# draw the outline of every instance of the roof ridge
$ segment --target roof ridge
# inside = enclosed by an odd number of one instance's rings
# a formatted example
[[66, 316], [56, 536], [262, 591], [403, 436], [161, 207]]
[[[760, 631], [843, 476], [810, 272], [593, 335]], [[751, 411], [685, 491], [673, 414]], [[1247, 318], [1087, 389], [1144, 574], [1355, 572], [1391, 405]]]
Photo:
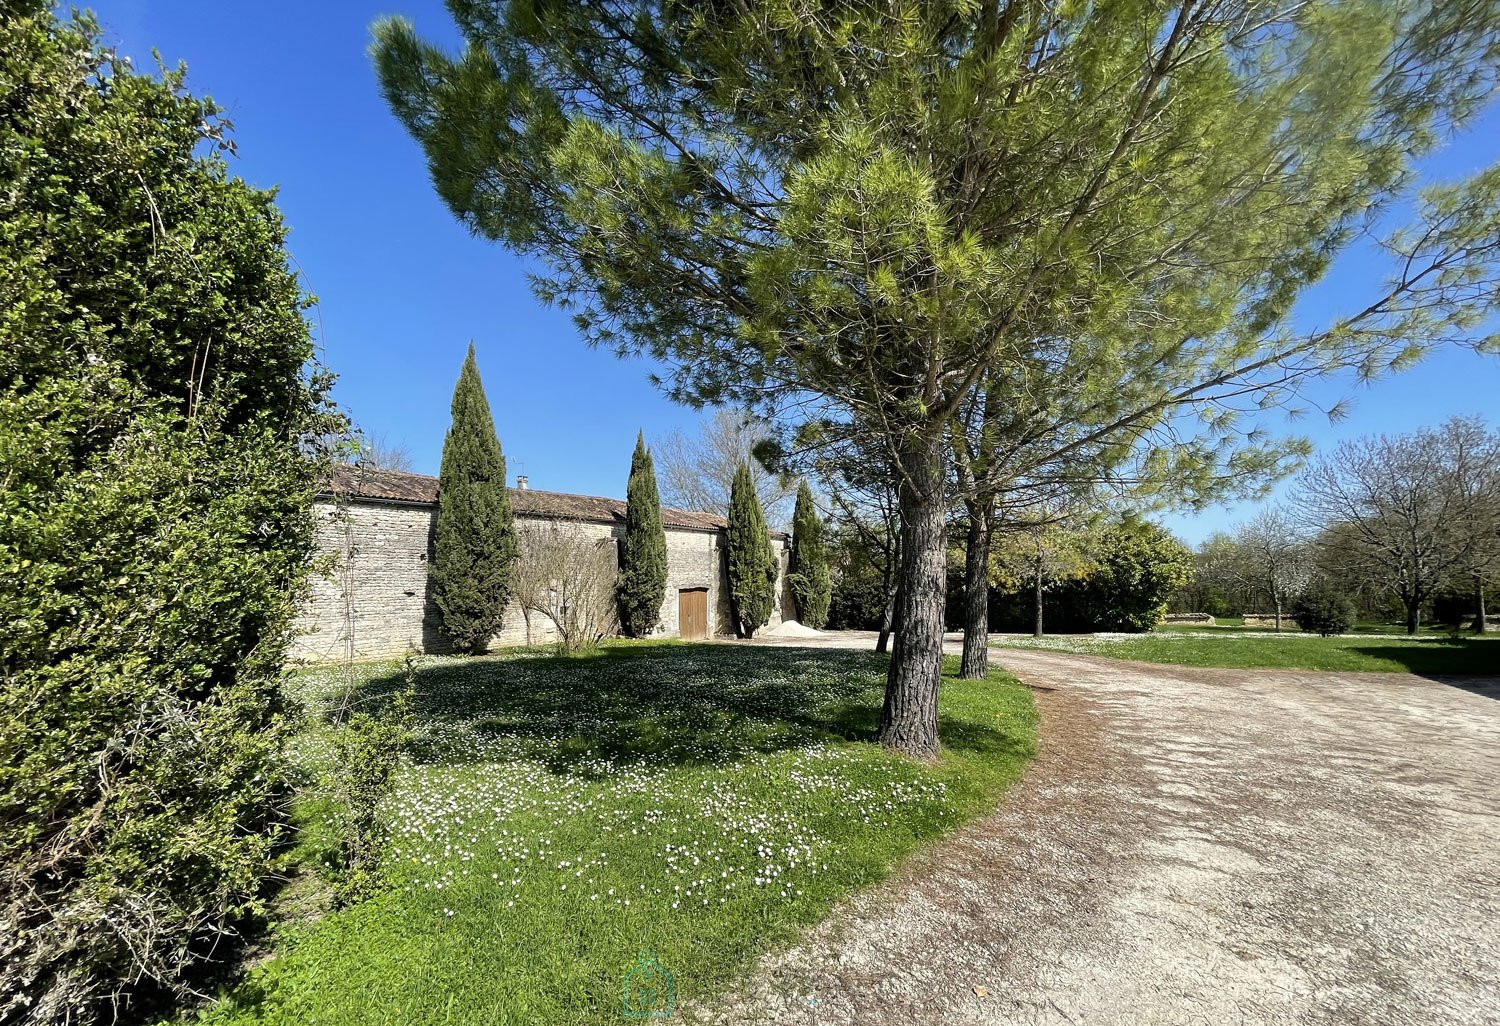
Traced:
[[[435, 503], [439, 478], [433, 475], [344, 464], [334, 468], [326, 489], [329, 494], [345, 493], [358, 498], [431, 504]], [[607, 506], [610, 517], [622, 517], [627, 505], [626, 499], [506, 485], [511, 496], [548, 496], [574, 503], [592, 503]], [[717, 513], [661, 506], [664, 521], [675, 521], [667, 526], [691, 529], [722, 529], [727, 526], [726, 518]], [[590, 519], [584, 510], [523, 510], [523, 514], [561, 518]], [[360, 486], [362, 482], [382, 481], [385, 486]]]

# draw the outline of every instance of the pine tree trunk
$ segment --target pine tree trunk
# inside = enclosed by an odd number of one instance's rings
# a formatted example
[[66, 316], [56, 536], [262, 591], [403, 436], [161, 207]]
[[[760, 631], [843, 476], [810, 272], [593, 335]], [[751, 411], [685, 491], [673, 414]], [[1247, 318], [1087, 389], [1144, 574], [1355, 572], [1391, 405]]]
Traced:
[[964, 583], [964, 636], [960, 675], [963, 679], [978, 680], [987, 677], [989, 583], [988, 566], [992, 527], [991, 509], [987, 503], [970, 504]]
[[940, 438], [914, 440], [902, 445], [900, 497], [902, 516], [902, 540], [895, 617], [898, 624], [877, 740], [888, 749], [919, 759], [931, 759], [938, 753], [938, 696], [941, 670], [946, 579], [946, 548], [943, 452]]
[[887, 596], [882, 616], [882, 620], [875, 651], [882, 654], [888, 652], [890, 637], [892, 633], [896, 602], [896, 592], [894, 588], [887, 585]]
[[1038, 559], [1035, 576], [1034, 591], [1034, 637], [1040, 640], [1044, 635], [1043, 573], [1040, 559]]
[[1477, 633], [1487, 633], [1486, 597], [1484, 585], [1482, 581], [1476, 583], [1477, 615], [1472, 629]]
[[891, 634], [896, 628], [897, 591], [896, 580], [900, 550], [899, 536], [887, 557], [883, 583], [885, 598], [880, 629], [875, 651], [879, 654], [888, 653]]

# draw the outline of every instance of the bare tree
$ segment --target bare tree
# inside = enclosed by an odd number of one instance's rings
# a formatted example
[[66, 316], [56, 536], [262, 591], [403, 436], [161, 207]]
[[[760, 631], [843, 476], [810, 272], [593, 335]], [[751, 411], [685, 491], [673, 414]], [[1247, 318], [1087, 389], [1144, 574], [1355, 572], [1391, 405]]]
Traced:
[[1215, 606], [1220, 614], [1227, 612], [1243, 613], [1249, 610], [1256, 599], [1253, 588], [1248, 585], [1241, 548], [1233, 534], [1220, 530], [1200, 543], [1194, 554], [1196, 568], [1193, 582], [1180, 593], [1179, 600], [1182, 605], [1178, 612], [1215, 612], [1209, 606]]
[[1475, 606], [1473, 629], [1481, 634], [1487, 631], [1486, 592], [1500, 575], [1500, 431], [1490, 431], [1481, 417], [1452, 418], [1442, 428], [1452, 464], [1452, 484], [1464, 513], [1461, 520], [1450, 526], [1462, 543], [1464, 567], [1453, 584], [1456, 591], [1465, 585], [1472, 589]]
[[526, 620], [528, 643], [532, 641], [532, 616], [545, 616], [555, 628], [559, 650], [567, 653], [589, 648], [618, 629], [615, 596], [618, 560], [613, 539], [593, 537], [577, 525], [552, 522], [522, 525], [517, 532], [521, 551], [514, 585], [516, 598]]
[[354, 433], [348, 461], [355, 466], [373, 470], [409, 473], [413, 471], [414, 461], [409, 449], [403, 442], [391, 442], [385, 433], [371, 433], [357, 428]]
[[1452, 418], [1437, 429], [1423, 429], [1405, 436], [1382, 436], [1343, 443], [1301, 476], [1296, 505], [1305, 524], [1322, 529], [1320, 558], [1335, 572], [1379, 582], [1404, 605], [1408, 633], [1418, 630], [1422, 604], [1440, 588], [1473, 574], [1473, 567], [1489, 565], [1484, 550], [1495, 530], [1494, 510], [1500, 503], [1500, 486], [1495, 469], [1500, 458], [1500, 435], [1490, 432], [1478, 418]]
[[1281, 508], [1267, 508], [1240, 527], [1234, 536], [1236, 557], [1224, 568], [1231, 574], [1237, 575], [1244, 584], [1268, 598], [1273, 606], [1276, 631], [1282, 629], [1284, 605], [1306, 586], [1312, 575], [1313, 563], [1311, 552], [1297, 520]]
[[[554, 587], [554, 562], [545, 551], [551, 539], [551, 528], [528, 524], [517, 526], [519, 552], [513, 571], [513, 597], [521, 612], [525, 630], [525, 643], [529, 648], [538, 642], [538, 633], [552, 626], [546, 610], [550, 607], [549, 590]], [[555, 629], [547, 632], [555, 634]]]
[[663, 504], [680, 509], [704, 511], [727, 516], [731, 486], [738, 464], [748, 462], [768, 525], [774, 530], [786, 528], [795, 494], [794, 482], [768, 470], [754, 455], [756, 445], [774, 435], [769, 425], [742, 412], [721, 408], [705, 423], [700, 434], [693, 438], [676, 431], [655, 441], [652, 447]]

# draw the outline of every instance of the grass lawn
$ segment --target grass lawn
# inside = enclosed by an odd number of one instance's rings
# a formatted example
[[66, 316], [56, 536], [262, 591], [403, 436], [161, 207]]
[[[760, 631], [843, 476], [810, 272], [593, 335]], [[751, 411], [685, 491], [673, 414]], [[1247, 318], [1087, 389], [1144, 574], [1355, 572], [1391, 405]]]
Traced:
[[[1276, 633], [1273, 626], [1245, 626], [1240, 618], [1220, 617], [1214, 626], [1187, 623], [1177, 624], [1163, 624], [1157, 630], [1164, 632], [1256, 633]], [[1354, 635], [1406, 635], [1405, 624], [1389, 622], [1363, 622], [1352, 625], [1347, 634]], [[1446, 626], [1423, 624], [1415, 637], [1448, 639], [1451, 630]], [[1299, 633], [1299, 629], [1289, 613], [1284, 618], [1283, 633]]]
[[[1035, 712], [1028, 690], [999, 672], [985, 682], [944, 681], [941, 728], [946, 754], [933, 766], [918, 765], [868, 743], [879, 716], [885, 658], [857, 652], [738, 647], [636, 644], [608, 648], [588, 659], [522, 655], [480, 660], [425, 659], [417, 679], [418, 736], [390, 812], [396, 834], [388, 889], [368, 901], [307, 924], [281, 927], [272, 956], [204, 1015], [210, 1024], [622, 1023], [623, 979], [645, 950], [674, 975], [679, 1004], [725, 989], [756, 955], [822, 917], [839, 897], [879, 879], [914, 848], [994, 805], [1035, 749]], [[294, 681], [313, 710], [326, 709], [348, 669], [303, 671]], [[328, 727], [317, 726], [302, 737], [297, 756], [312, 773], [328, 752]], [[399, 685], [391, 666], [360, 667], [363, 692], [377, 697]], [[308, 805], [306, 853], [318, 847], [318, 808]]]
[[1324, 638], [1295, 631], [1279, 634], [1246, 628], [1219, 634], [1219, 627], [1193, 630], [1168, 630], [1142, 635], [1056, 635], [1042, 639], [1006, 638], [997, 643], [1005, 647], [1049, 649], [1148, 662], [1188, 666], [1398, 672], [1428, 675], [1500, 675], [1500, 635], [1451, 639], [1445, 635], [1404, 638], [1347, 636]]

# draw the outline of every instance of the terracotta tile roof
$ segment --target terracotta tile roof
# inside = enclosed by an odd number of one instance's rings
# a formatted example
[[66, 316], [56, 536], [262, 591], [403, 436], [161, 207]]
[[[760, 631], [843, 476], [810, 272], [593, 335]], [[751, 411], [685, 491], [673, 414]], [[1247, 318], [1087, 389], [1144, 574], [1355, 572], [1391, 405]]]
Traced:
[[[438, 478], [427, 475], [342, 466], [335, 469], [327, 493], [356, 498], [429, 504], [437, 502]], [[532, 489], [510, 488], [513, 512], [523, 516], [609, 523], [624, 523], [626, 504], [621, 500]], [[677, 510], [663, 507], [662, 514], [664, 526], [702, 530], [723, 530], [727, 525], [725, 519], [711, 513]]]
[[349, 466], [335, 466], [329, 486], [324, 494], [353, 497], [425, 503], [435, 503], [437, 494], [437, 478], [430, 476]]

